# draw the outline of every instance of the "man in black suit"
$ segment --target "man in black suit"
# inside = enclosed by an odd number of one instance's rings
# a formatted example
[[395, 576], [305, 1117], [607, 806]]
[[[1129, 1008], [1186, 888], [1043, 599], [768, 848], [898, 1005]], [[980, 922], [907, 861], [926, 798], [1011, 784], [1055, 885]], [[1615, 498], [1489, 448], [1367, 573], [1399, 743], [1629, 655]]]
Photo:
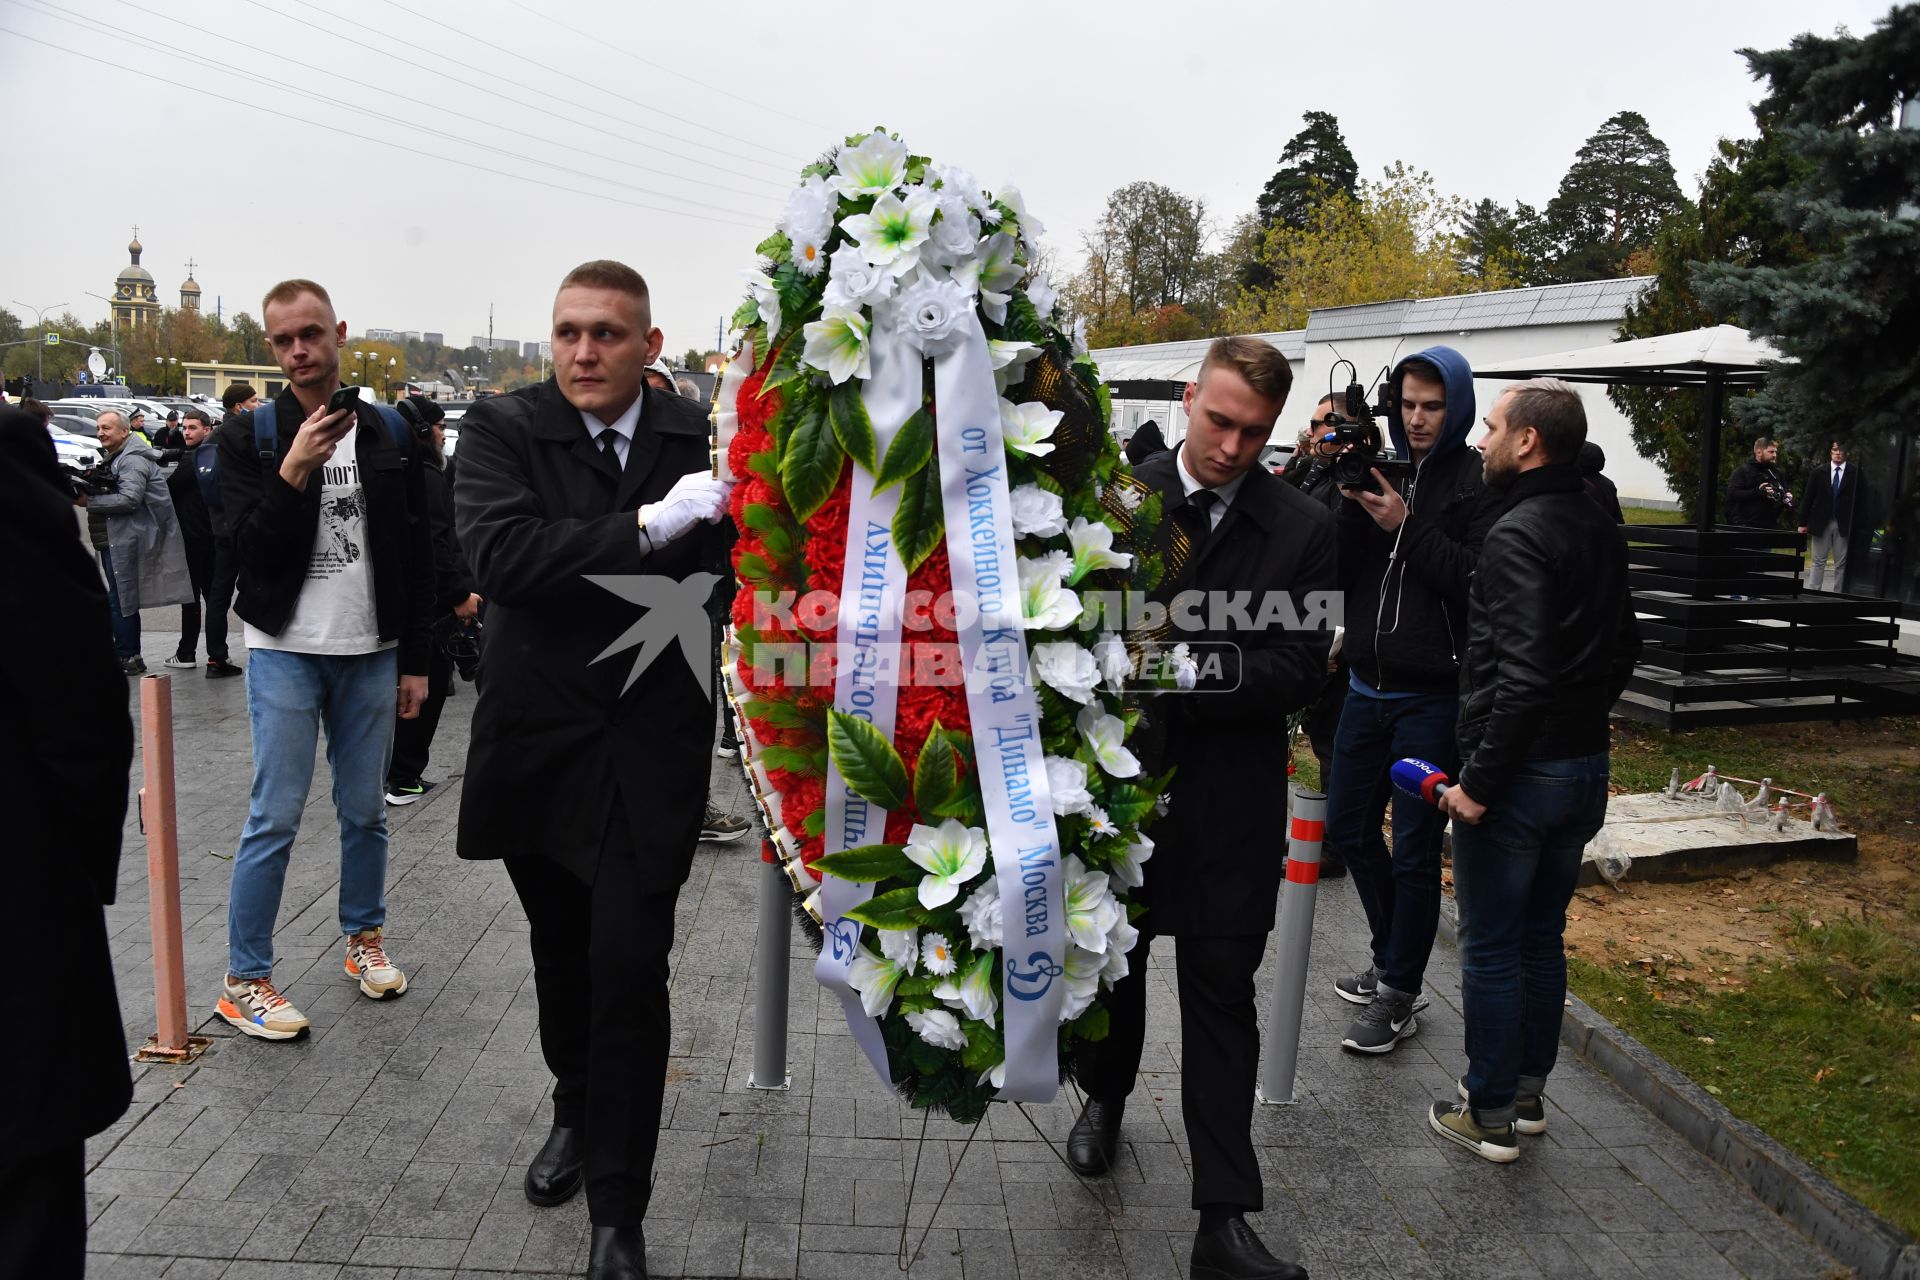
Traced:
[[[1256, 464], [1287, 398], [1292, 373], [1283, 355], [1258, 338], [1216, 339], [1184, 399], [1190, 426], [1180, 447], [1148, 459], [1135, 473], [1162, 495], [1165, 511], [1192, 543], [1174, 586], [1182, 590], [1171, 616], [1204, 621], [1200, 631], [1175, 630], [1199, 661], [1190, 692], [1161, 695], [1150, 713], [1166, 736], [1160, 768], [1177, 765], [1167, 816], [1155, 831], [1159, 852], [1145, 868], [1140, 940], [1110, 998], [1111, 1033], [1076, 1068], [1089, 1100], [1068, 1140], [1068, 1160], [1084, 1175], [1106, 1171], [1114, 1156], [1125, 1100], [1134, 1086], [1144, 1041], [1147, 950], [1155, 936], [1176, 936], [1183, 1051], [1182, 1109], [1193, 1153], [1193, 1205], [1202, 1214], [1189, 1273], [1198, 1280], [1305, 1277], [1304, 1269], [1271, 1256], [1243, 1217], [1262, 1208], [1263, 1188], [1250, 1133], [1259, 1048], [1253, 982], [1275, 917], [1284, 811], [1274, 795], [1286, 772], [1286, 720], [1305, 706], [1325, 682], [1336, 578], [1333, 522], [1325, 507]], [[1246, 611], [1224, 607], [1231, 596], [1247, 601]]]
[[[114, 902], [133, 746], [126, 681], [113, 648], [106, 591], [98, 568], [76, 535], [72, 494], [56, 462], [50, 438], [35, 415], [13, 408], [0, 410], [0, 612], [13, 639], [59, 655], [58, 679], [36, 664], [12, 663], [0, 675], [0, 812], [7, 814], [4, 866], [9, 891], [25, 909], [13, 913], [10, 931], [23, 956], [57, 957], [61, 1003], [80, 1015], [62, 1019], [57, 1048], [15, 1055], [8, 1072], [14, 1099], [0, 1119], [0, 1276], [79, 1280], [85, 1270], [84, 1140], [116, 1121], [130, 1102], [131, 1083], [102, 905]], [[0, 990], [0, 1022], [17, 1029], [45, 1023], [48, 993], [43, 985], [15, 980]]]
[[1810, 536], [1809, 566], [1806, 581], [1808, 590], [1821, 591], [1826, 561], [1831, 554], [1833, 562], [1832, 587], [1834, 591], [1845, 591], [1849, 540], [1860, 505], [1859, 497], [1861, 482], [1856, 469], [1850, 465], [1847, 449], [1841, 441], [1831, 442], [1829, 463], [1813, 471], [1808, 481], [1800, 534]]
[[459, 825], [459, 856], [503, 859], [529, 920], [543, 1055], [555, 1076], [553, 1129], [525, 1176], [525, 1194], [535, 1205], [558, 1205], [585, 1185], [592, 1228], [589, 1280], [634, 1280], [645, 1275], [644, 1233], [669, 1043], [668, 963], [678, 888], [688, 875], [701, 826], [714, 724], [708, 653], [694, 663], [677, 638], [690, 630], [714, 643], [704, 606], [729, 485], [711, 476], [708, 425], [700, 406], [642, 380], [663, 343], [641, 275], [617, 261], [594, 261], [573, 270], [560, 285], [552, 315], [553, 380], [477, 403], [463, 421], [455, 512], [459, 540], [489, 612]]

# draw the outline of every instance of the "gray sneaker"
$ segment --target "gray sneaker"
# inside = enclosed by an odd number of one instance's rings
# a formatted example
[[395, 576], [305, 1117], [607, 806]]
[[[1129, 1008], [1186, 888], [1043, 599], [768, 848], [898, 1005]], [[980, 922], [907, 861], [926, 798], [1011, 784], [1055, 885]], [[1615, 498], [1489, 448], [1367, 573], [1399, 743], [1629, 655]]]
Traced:
[[729, 842], [740, 838], [748, 832], [750, 825], [747, 820], [739, 816], [725, 813], [709, 802], [705, 811], [700, 836], [701, 841]]
[[[1372, 1004], [1377, 992], [1378, 982], [1377, 971], [1372, 965], [1367, 968], [1352, 975], [1343, 976], [1335, 980], [1336, 994], [1348, 1002], [1360, 1005]], [[1414, 1012], [1423, 1011], [1430, 1003], [1430, 997], [1424, 991], [1415, 995], [1412, 1006]]]
[[1377, 995], [1351, 1024], [1341, 1043], [1347, 1049], [1361, 1053], [1384, 1054], [1392, 1051], [1400, 1041], [1417, 1033], [1418, 1027], [1413, 1000]]
[[1430, 1105], [1429, 1125], [1437, 1134], [1492, 1162], [1507, 1163], [1518, 1159], [1519, 1151], [1514, 1124], [1508, 1124], [1495, 1127], [1483, 1126], [1476, 1120], [1469, 1104], [1437, 1102]]
[[[1514, 1127], [1519, 1134], [1537, 1136], [1546, 1133], [1548, 1126], [1544, 1108], [1544, 1095], [1516, 1095], [1514, 1103], [1516, 1111]], [[1463, 1076], [1457, 1080], [1458, 1095], [1462, 1102], [1468, 1101], [1468, 1090]]]

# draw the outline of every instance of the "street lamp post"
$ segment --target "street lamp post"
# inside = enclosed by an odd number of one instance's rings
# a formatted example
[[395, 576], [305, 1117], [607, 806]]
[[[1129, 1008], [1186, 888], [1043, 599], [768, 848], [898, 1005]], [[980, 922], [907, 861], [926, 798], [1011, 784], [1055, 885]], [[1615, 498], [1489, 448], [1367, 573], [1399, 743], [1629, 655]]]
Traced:
[[159, 368], [157, 375], [162, 394], [171, 392], [171, 377], [170, 368], [177, 368], [179, 362], [177, 358], [156, 356], [153, 361]]
[[[12, 304], [36, 312], [35, 329], [42, 328], [44, 314], [49, 311], [69, 305], [65, 302], [38, 308], [15, 299]], [[36, 382], [44, 381], [44, 357], [45, 335], [43, 331], [39, 336], [41, 340], [36, 349]]]

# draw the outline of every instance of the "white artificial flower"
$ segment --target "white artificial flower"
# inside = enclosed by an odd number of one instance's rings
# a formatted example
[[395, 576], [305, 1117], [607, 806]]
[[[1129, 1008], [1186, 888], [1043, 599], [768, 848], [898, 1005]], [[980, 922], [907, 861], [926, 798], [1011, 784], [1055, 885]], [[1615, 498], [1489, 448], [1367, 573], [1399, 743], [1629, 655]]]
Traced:
[[1130, 970], [1128, 955], [1138, 941], [1138, 930], [1127, 919], [1123, 908], [1118, 919], [1109, 933], [1105, 964], [1102, 969], [1101, 980], [1109, 988], [1126, 977]]
[[933, 222], [929, 234], [929, 256], [939, 265], [950, 266], [973, 256], [980, 240], [980, 220], [958, 199], [940, 198], [936, 206], [938, 215]]
[[1087, 320], [1085, 316], [1080, 316], [1074, 322], [1071, 335], [1072, 353], [1076, 358], [1087, 355], [1089, 351], [1087, 336]]
[[1104, 872], [1088, 869], [1077, 856], [1070, 854], [1064, 860], [1062, 871], [1064, 911], [1068, 932], [1077, 946], [1096, 955], [1103, 954], [1108, 944], [1108, 932], [1124, 913], [1113, 893]]
[[1010, 507], [1012, 527], [1017, 536], [1053, 537], [1066, 531], [1063, 498], [1032, 483], [1015, 487], [1010, 493]]
[[959, 908], [960, 919], [968, 930], [971, 943], [975, 951], [986, 951], [1002, 945], [1002, 925], [1001, 902], [997, 877], [988, 876]]
[[929, 974], [944, 977], [953, 973], [957, 966], [951, 946], [944, 934], [934, 932], [926, 935], [921, 944], [921, 955]]
[[1063, 577], [1072, 564], [1066, 552], [1053, 552], [1037, 558], [1022, 557], [1017, 561], [1024, 624], [1027, 629], [1060, 630], [1069, 627], [1081, 615], [1082, 607], [1078, 595], [1065, 587]]
[[1050, 283], [1045, 272], [1039, 272], [1030, 277], [1026, 287], [1027, 296], [1034, 306], [1043, 323], [1049, 320], [1058, 302], [1058, 293]]
[[1019, 376], [1025, 365], [1040, 354], [1040, 348], [1032, 342], [994, 339], [989, 341], [989, 353], [993, 368], [997, 371], [1010, 369], [1015, 378]]
[[993, 1027], [998, 1009], [998, 1000], [993, 991], [991, 979], [995, 957], [989, 953], [977, 957], [959, 978], [946, 980], [936, 985], [933, 994], [954, 1008], [963, 1010], [969, 1018]]
[[1067, 531], [1073, 554], [1073, 566], [1069, 579], [1069, 583], [1076, 583], [1088, 573], [1105, 568], [1128, 568], [1132, 562], [1132, 554], [1113, 551], [1114, 530], [1102, 520], [1090, 521], [1083, 517], [1076, 517]]
[[863, 946], [853, 960], [848, 982], [861, 996], [862, 1007], [869, 1016], [878, 1017], [884, 1014], [891, 1004], [895, 988], [904, 975], [904, 971], [899, 964], [874, 954]]
[[1053, 810], [1056, 815], [1087, 814], [1092, 812], [1095, 806], [1088, 785], [1088, 766], [1076, 760], [1048, 754], [1044, 759]]
[[1056, 447], [1050, 440], [1064, 415], [1063, 411], [1048, 409], [1044, 403], [1033, 401], [1016, 406], [1002, 397], [999, 401], [1004, 446], [1008, 451], [1034, 456], [1046, 456]]
[[1094, 685], [1099, 681], [1100, 672], [1093, 655], [1078, 644], [1064, 641], [1036, 644], [1031, 651], [1033, 676], [1073, 701], [1084, 705], [1092, 702]]
[[780, 332], [781, 324], [781, 306], [779, 293], [773, 281], [765, 274], [755, 271], [743, 271], [742, 275], [747, 280], [750, 291], [756, 302], [761, 320], [767, 327], [767, 339], [770, 345]]
[[[930, 183], [938, 187], [942, 200], [955, 199], [976, 214], [989, 217], [990, 203], [975, 177], [966, 169], [956, 166], [937, 166], [929, 176]], [[991, 220], [998, 221], [998, 215], [994, 212]]]
[[1112, 876], [1127, 888], [1140, 888], [1144, 882], [1143, 866], [1153, 855], [1154, 843], [1150, 836], [1142, 833], [1125, 845], [1124, 851], [1116, 853], [1112, 856], [1109, 869]]
[[923, 187], [915, 187], [904, 201], [890, 191], [876, 200], [870, 213], [851, 215], [842, 221], [841, 227], [858, 245], [869, 264], [884, 267], [896, 277], [904, 276], [918, 265], [922, 246], [927, 242], [935, 206], [931, 194]]
[[938, 1048], [956, 1050], [964, 1048], [969, 1041], [955, 1016], [945, 1010], [930, 1010], [923, 1012], [915, 1011], [906, 1013], [906, 1020], [925, 1042]]
[[855, 307], [876, 304], [890, 297], [897, 283], [890, 273], [869, 263], [857, 245], [844, 244], [831, 255], [829, 281], [824, 296], [825, 306]]
[[1121, 831], [1106, 811], [1095, 805], [1089, 811], [1090, 827], [1094, 835], [1105, 838], [1118, 835]]
[[1146, 494], [1140, 489], [1129, 486], [1119, 489], [1119, 500], [1122, 506], [1130, 513], [1137, 512], [1145, 500]]
[[870, 376], [871, 362], [868, 319], [860, 309], [851, 307], [828, 307], [823, 311], [821, 319], [804, 325], [805, 346], [801, 358], [806, 365], [826, 372], [836, 386], [851, 377], [864, 379]]
[[951, 280], [921, 272], [899, 292], [894, 304], [897, 329], [910, 343], [929, 356], [939, 355], [949, 348], [973, 318], [973, 301], [965, 288]]
[[1017, 187], [1008, 184], [998, 192], [998, 199], [1014, 213], [1021, 239], [1028, 244], [1030, 252], [1038, 247], [1038, 243], [1046, 227], [1026, 209], [1022, 195]]
[[1139, 775], [1141, 762], [1124, 745], [1126, 729], [1124, 721], [1118, 717], [1106, 714], [1097, 704], [1084, 707], [1076, 717], [1076, 727], [1103, 771], [1114, 778], [1131, 778]]
[[1065, 958], [1065, 993], [1059, 1020], [1066, 1022], [1078, 1017], [1091, 1005], [1098, 991], [1100, 976], [1105, 963], [1105, 956], [1069, 945]]
[[828, 258], [824, 248], [825, 235], [820, 236], [794, 237], [792, 241], [792, 259], [797, 270], [803, 275], [811, 277], [819, 275], [828, 265]]
[[1094, 644], [1093, 651], [1101, 677], [1108, 689], [1116, 693], [1122, 692], [1134, 673], [1133, 660], [1121, 638], [1113, 632], [1105, 632]]
[[778, 224], [779, 228], [796, 247], [795, 262], [799, 263], [798, 246], [804, 240], [823, 242], [830, 235], [837, 209], [837, 197], [824, 179], [816, 175], [809, 177], [789, 194], [787, 204]]
[[1154, 812], [1156, 816], [1164, 817], [1170, 811], [1171, 799], [1170, 793], [1163, 793], [1155, 800]]
[[856, 200], [864, 196], [888, 194], [905, 181], [908, 151], [904, 144], [881, 132], [866, 135], [856, 147], [841, 147], [836, 158], [836, 173], [828, 182], [840, 194]]
[[1173, 671], [1176, 687], [1183, 691], [1192, 691], [1197, 685], [1198, 667], [1186, 642], [1179, 642], [1171, 650], [1168, 661]]
[[991, 1068], [981, 1073], [976, 1082], [989, 1084], [996, 1089], [1004, 1087], [1006, 1065], [1004, 1059]]
[[948, 818], [937, 828], [916, 824], [912, 826], [904, 851], [907, 857], [927, 872], [918, 884], [918, 897], [924, 907], [931, 908], [945, 905], [957, 896], [962, 886], [981, 870], [987, 858], [987, 842], [984, 830], [964, 825], [957, 820]]
[[1012, 236], [1003, 232], [995, 234], [980, 244], [976, 255], [955, 265], [953, 274], [968, 287], [978, 291], [983, 312], [997, 324], [1005, 321], [1007, 303], [1024, 270], [1016, 260], [1018, 245]]
[[897, 964], [905, 975], [912, 975], [918, 967], [920, 950], [918, 929], [890, 930], [872, 930], [877, 934], [883, 956]]

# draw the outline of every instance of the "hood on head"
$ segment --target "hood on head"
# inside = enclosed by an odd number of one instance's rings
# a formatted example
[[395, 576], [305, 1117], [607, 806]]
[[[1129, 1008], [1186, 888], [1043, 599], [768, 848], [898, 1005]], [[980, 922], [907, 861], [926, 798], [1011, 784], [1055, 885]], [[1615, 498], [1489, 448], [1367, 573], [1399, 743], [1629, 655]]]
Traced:
[[[1429, 456], [1437, 459], [1463, 446], [1473, 427], [1477, 414], [1471, 369], [1464, 355], [1449, 347], [1435, 346], [1410, 354], [1394, 365], [1389, 376], [1389, 386], [1396, 386], [1407, 363], [1416, 359], [1424, 360], [1439, 369], [1446, 390], [1447, 410], [1445, 425]], [[1403, 458], [1411, 456], [1396, 394], [1389, 394], [1388, 431], [1397, 453]]]
[[1599, 474], [1605, 467], [1605, 456], [1601, 446], [1589, 440], [1583, 443], [1577, 460], [1580, 471], [1586, 475]]

